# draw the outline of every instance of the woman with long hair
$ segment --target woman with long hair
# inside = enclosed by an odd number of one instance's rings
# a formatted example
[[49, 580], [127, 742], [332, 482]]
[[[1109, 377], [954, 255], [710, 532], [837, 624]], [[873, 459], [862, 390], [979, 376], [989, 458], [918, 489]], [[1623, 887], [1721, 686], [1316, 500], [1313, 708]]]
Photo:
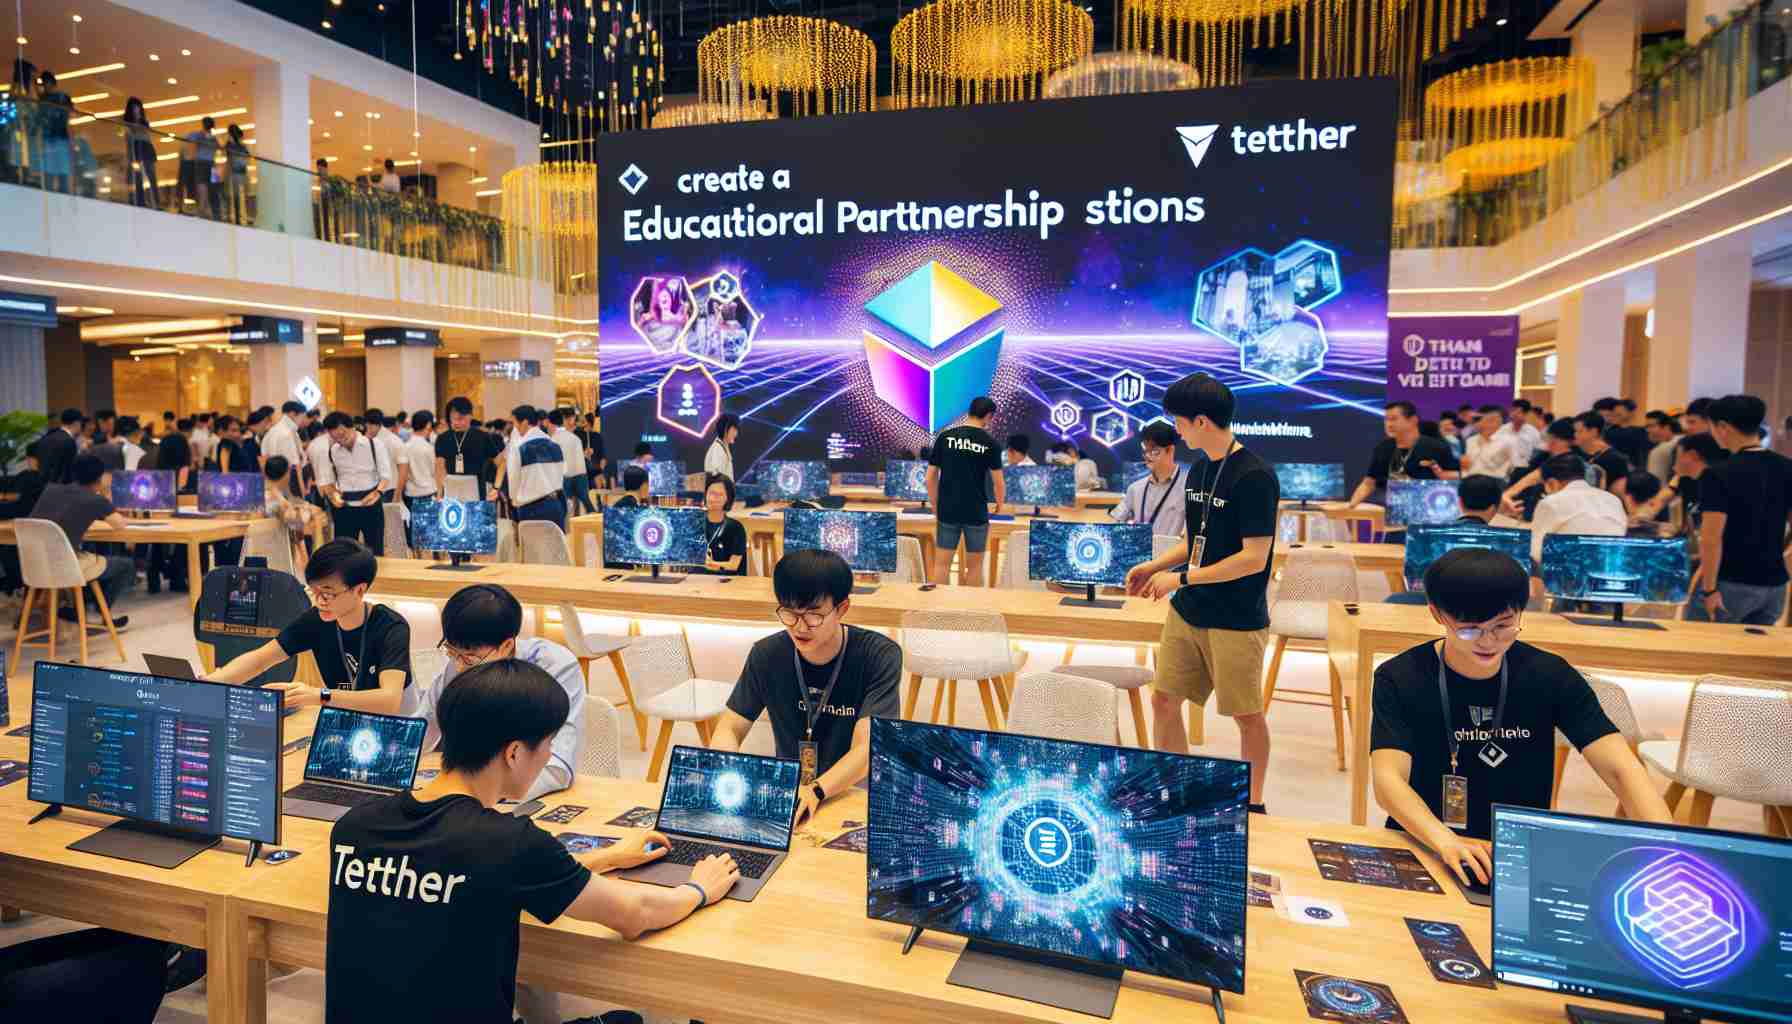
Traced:
[[133, 205], [160, 208], [156, 167], [156, 155], [153, 143], [154, 136], [140, 98], [132, 96], [127, 101], [122, 120], [126, 126], [126, 152]]

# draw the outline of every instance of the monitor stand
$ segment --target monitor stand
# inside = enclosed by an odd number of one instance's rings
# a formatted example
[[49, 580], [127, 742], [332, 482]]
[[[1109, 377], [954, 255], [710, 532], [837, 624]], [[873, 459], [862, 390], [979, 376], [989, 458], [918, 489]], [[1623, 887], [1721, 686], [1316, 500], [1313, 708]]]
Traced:
[[[1061, 599], [1060, 605], [1068, 607], [1086, 607], [1116, 609], [1124, 607], [1124, 601], [1108, 599], [1098, 599], [1096, 595], [1097, 584], [1082, 584], [1086, 589], [1086, 594], [1082, 597], [1067, 596]], [[1071, 582], [1064, 585], [1078, 585]]]
[[1564, 615], [1563, 617], [1579, 625], [1660, 631], [1666, 628], [1657, 623], [1646, 620], [1624, 620], [1624, 604], [1615, 602], [1613, 614], [1609, 619], [1591, 616], [1576, 616]]
[[867, 595], [876, 593], [879, 589], [877, 585], [880, 581], [879, 574], [855, 574], [855, 582], [850, 594], [857, 595]]
[[67, 849], [169, 869], [179, 866], [200, 852], [218, 845], [220, 838], [142, 822], [120, 821], [68, 845]]
[[903, 507], [900, 511], [901, 514], [922, 515], [931, 515], [934, 510], [924, 501], [921, 505]]
[[1036, 505], [1030, 516], [1035, 519], [1056, 519], [1060, 516], [1043, 512], [1042, 507]]
[[471, 562], [469, 555], [450, 552], [449, 556], [451, 561], [447, 563], [434, 563], [426, 568], [433, 570], [440, 571], [473, 572], [481, 571], [484, 566]]
[[1697, 1024], [1702, 1018], [1695, 1012], [1679, 1010], [1669, 1010], [1661, 1017], [1620, 1012], [1566, 1004], [1564, 1008], [1566, 1018], [1574, 1024], [1665, 1024]]
[[650, 565], [651, 576], [635, 575], [627, 577], [624, 582], [633, 583], [678, 584], [684, 581], [684, 576], [661, 575], [661, 566], [657, 564]]
[[1040, 951], [1021, 949], [970, 939], [946, 980], [950, 984], [981, 990], [1104, 1018], [1112, 1018], [1124, 969], [1120, 967], [1096, 965]]

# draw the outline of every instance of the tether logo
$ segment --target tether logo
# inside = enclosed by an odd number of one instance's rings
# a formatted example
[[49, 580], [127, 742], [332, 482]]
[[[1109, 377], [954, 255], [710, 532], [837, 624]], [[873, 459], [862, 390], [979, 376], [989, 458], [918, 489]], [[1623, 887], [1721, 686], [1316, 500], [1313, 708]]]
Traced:
[[1407, 335], [1402, 342], [1402, 350], [1408, 357], [1415, 358], [1421, 355], [1425, 347], [1425, 341], [1420, 335]]
[[1220, 126], [1216, 124], [1202, 125], [1178, 126], [1176, 130], [1194, 167], [1199, 168]]

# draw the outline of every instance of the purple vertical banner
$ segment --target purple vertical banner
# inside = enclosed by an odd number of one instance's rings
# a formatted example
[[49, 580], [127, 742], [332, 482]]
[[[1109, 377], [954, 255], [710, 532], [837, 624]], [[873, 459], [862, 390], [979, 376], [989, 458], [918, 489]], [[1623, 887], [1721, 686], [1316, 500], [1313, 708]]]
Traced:
[[1515, 315], [1489, 315], [1485, 316], [1418, 316], [1390, 317], [1388, 321], [1387, 401], [1411, 400], [1425, 419], [1435, 418], [1441, 410], [1457, 408], [1466, 403], [1477, 407], [1488, 404], [1509, 405], [1515, 396], [1519, 318]]

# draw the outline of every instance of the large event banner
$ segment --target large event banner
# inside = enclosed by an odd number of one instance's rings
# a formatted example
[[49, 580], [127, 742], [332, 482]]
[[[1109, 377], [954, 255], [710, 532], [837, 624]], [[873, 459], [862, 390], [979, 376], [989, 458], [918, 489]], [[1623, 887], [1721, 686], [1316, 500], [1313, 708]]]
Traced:
[[1519, 325], [1518, 315], [1487, 315], [1479, 316], [1395, 316], [1388, 320], [1387, 401], [1409, 400], [1416, 405], [1424, 419], [1435, 419], [1445, 409], [1454, 410], [1464, 404], [1509, 406], [1514, 399]]
[[744, 420], [734, 464], [743, 477], [762, 459], [827, 459], [839, 470], [878, 470], [889, 457], [918, 450], [984, 393], [998, 404], [993, 434], [1029, 433], [1037, 458], [1051, 440], [1071, 440], [1113, 475], [1119, 462], [1139, 459], [1139, 429], [1161, 415], [1165, 388], [1186, 374], [1204, 369], [1235, 390], [1238, 435], [1273, 461], [1345, 461], [1358, 476], [1380, 429], [1386, 382], [1386, 335], [1395, 97], [1391, 80], [1342, 80], [817, 118], [607, 134], [599, 139], [601, 413], [612, 451], [645, 437], [664, 456], [699, 462], [718, 415], [730, 411]]

